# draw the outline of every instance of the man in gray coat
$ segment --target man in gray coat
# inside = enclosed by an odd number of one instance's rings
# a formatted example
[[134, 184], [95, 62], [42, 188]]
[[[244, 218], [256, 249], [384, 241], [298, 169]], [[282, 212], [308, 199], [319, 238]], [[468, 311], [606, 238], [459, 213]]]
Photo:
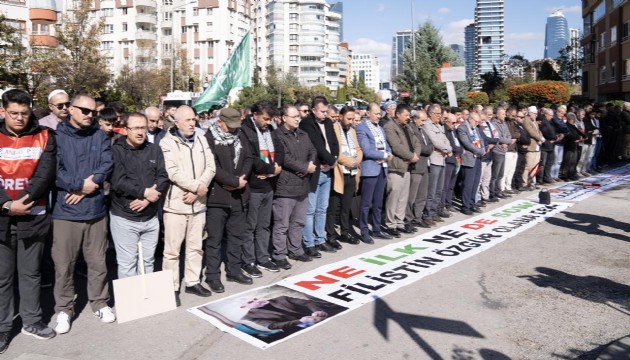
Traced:
[[423, 220], [430, 225], [434, 225], [436, 221], [439, 222], [443, 221], [440, 217], [449, 217], [450, 215], [445, 213], [439, 214], [438, 211], [441, 201], [444, 182], [444, 178], [445, 158], [452, 154], [452, 149], [449, 141], [445, 134], [444, 126], [441, 123], [442, 110], [440, 104], [432, 104], [429, 108], [429, 121], [423, 126], [423, 130], [434, 146], [434, 150], [430, 157], [429, 184], [427, 199], [423, 215]]
[[459, 141], [463, 149], [462, 158], [462, 178], [463, 182], [462, 191], [462, 214], [471, 215], [475, 212], [479, 213], [482, 211], [476, 206], [475, 195], [479, 186], [481, 174], [481, 157], [486, 153], [484, 140], [479, 131], [478, 125], [481, 120], [479, 114], [472, 112], [466, 121], [457, 128], [457, 133]]

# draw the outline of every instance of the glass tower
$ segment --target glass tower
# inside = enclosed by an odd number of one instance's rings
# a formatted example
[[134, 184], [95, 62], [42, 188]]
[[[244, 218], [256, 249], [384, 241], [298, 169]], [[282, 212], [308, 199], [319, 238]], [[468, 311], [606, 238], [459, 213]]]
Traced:
[[549, 15], [547, 19], [545, 35], [545, 39], [544, 58], [549, 58], [556, 59], [560, 57], [560, 51], [568, 45], [569, 45], [569, 31], [567, 21], [564, 15], [559, 10]]

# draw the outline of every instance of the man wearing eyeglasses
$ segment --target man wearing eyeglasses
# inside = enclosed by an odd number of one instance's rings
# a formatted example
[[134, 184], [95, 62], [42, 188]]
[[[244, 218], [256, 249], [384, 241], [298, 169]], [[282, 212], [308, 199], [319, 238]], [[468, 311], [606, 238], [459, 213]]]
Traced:
[[[115, 142], [112, 148], [114, 163], [110, 194], [111, 198], [110, 221], [111, 234], [115, 245], [118, 268], [118, 279], [141, 274], [139, 261], [143, 261], [145, 273], [153, 273], [154, 255], [158, 240], [159, 228], [159, 221], [157, 217], [158, 201], [168, 189], [170, 183], [165, 167], [163, 155], [159, 146], [147, 142], [147, 119], [145, 115], [138, 113], [131, 113], [128, 117], [126, 127], [127, 135], [119, 137]], [[138, 245], [139, 241], [143, 250], [143, 259], [138, 259]]]
[[56, 89], [51, 92], [48, 96], [48, 106], [52, 113], [38, 121], [41, 126], [45, 126], [53, 130], [56, 130], [57, 126], [67, 118], [69, 114], [68, 110], [70, 105], [69, 98], [68, 94], [64, 90]]
[[442, 117], [442, 107], [438, 104], [432, 104], [429, 108], [429, 119], [431, 120], [426, 122], [423, 129], [434, 146], [434, 150], [430, 157], [429, 182], [429, 186], [427, 194], [427, 199], [423, 215], [424, 222], [430, 225], [435, 225], [436, 222], [443, 222], [442, 217], [447, 217], [451, 215], [439, 210], [442, 198], [442, 194], [444, 183], [445, 158], [452, 156], [452, 147], [445, 133], [444, 127], [441, 123]]
[[54, 135], [47, 129], [39, 126], [30, 109], [31, 98], [24, 90], [12, 89], [3, 93], [2, 98], [3, 107], [0, 111], [5, 120], [0, 122], [0, 177], [2, 181], [0, 194], [0, 354], [8, 348], [14, 315], [14, 287], [16, 272], [19, 284], [19, 311], [23, 326], [21, 332], [39, 339], [51, 339], [56, 333], [42, 322], [42, 311], [40, 305], [40, 265], [46, 237], [49, 231], [50, 221], [46, 207], [50, 185], [54, 180], [56, 144]]
[[107, 137], [92, 120], [96, 113], [94, 99], [86, 95], [77, 95], [72, 101], [69, 110], [70, 117], [57, 127], [57, 170], [56, 187], [57, 193], [53, 209], [53, 238], [52, 257], [55, 264], [56, 280], [54, 291], [57, 325], [55, 329], [60, 334], [67, 333], [70, 329], [70, 322], [74, 313], [74, 302], [75, 296], [73, 274], [78, 253], [82, 250], [88, 269], [88, 276], [87, 290], [90, 307], [99, 320], [106, 323], [114, 322], [116, 317], [107, 304], [109, 300], [109, 290], [106, 263], [107, 237], [107, 210], [103, 188], [103, 184], [111, 176], [113, 164], [110, 141]]

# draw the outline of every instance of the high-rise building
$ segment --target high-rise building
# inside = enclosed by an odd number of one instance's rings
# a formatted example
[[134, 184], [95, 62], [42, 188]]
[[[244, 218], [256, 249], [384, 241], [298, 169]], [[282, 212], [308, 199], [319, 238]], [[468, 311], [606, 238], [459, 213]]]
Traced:
[[465, 57], [466, 57], [464, 45], [456, 44], [450, 44], [450, 47], [453, 51], [460, 59], [462, 63], [465, 63]]
[[549, 58], [556, 59], [560, 57], [560, 51], [568, 45], [569, 45], [569, 31], [567, 21], [565, 17], [561, 11], [556, 11], [548, 16], [546, 25], [545, 36], [545, 41], [544, 58]]
[[351, 49], [349, 47], [348, 43], [343, 42], [339, 44], [340, 55], [339, 60], [339, 71], [340, 77], [339, 82], [340, 86], [350, 84], [352, 79], [351, 75], [352, 73], [352, 61], [351, 57], [352, 53]]
[[475, 65], [476, 45], [476, 28], [474, 23], [467, 25], [465, 31], [465, 61], [466, 77], [471, 78], [474, 74]]
[[582, 67], [582, 95], [590, 99], [603, 102], [613, 100], [619, 100], [630, 101], [630, 42], [626, 40], [630, 39], [630, 3], [624, 1], [587, 0], [582, 1], [583, 31], [581, 42], [584, 59]]
[[53, 47], [57, 47], [56, 30], [56, 26], [60, 16], [56, 1], [54, 0], [36, 0], [32, 1], [20, 0], [0, 0], [0, 13], [5, 17], [4, 22], [16, 30], [16, 36], [20, 37], [22, 41], [22, 45], [28, 49], [32, 46]]
[[343, 23], [343, 2], [339, 1], [338, 2], [332, 3], [331, 4], [330, 11], [332, 11], [338, 13], [341, 17], [339, 21], [339, 37], [341, 42], [345, 41], [344, 40]]
[[330, 10], [330, 5], [324, 0], [298, 0], [290, 2], [279, 0], [269, 0], [266, 5], [267, 17], [267, 38], [269, 63], [278, 68], [283, 72], [295, 75], [303, 85], [310, 86], [321, 84], [334, 91], [339, 87], [339, 73], [340, 14]]
[[378, 58], [370, 54], [360, 53], [354, 53], [352, 56], [352, 76], [354, 80], [355, 76], [359, 81], [363, 81], [368, 87], [376, 92], [379, 90], [380, 82], [380, 67]]
[[398, 76], [403, 73], [403, 69], [404, 61], [403, 55], [406, 49], [408, 49], [410, 45], [412, 37], [412, 30], [405, 30], [403, 31], [398, 31], [393, 38], [392, 45], [391, 82], [395, 83]]
[[475, 82], [478, 86], [481, 75], [492, 71], [496, 68], [499, 73], [502, 69], [502, 64], [504, 57], [504, 0], [477, 0], [475, 11], [475, 35], [476, 41], [475, 64], [474, 76]]

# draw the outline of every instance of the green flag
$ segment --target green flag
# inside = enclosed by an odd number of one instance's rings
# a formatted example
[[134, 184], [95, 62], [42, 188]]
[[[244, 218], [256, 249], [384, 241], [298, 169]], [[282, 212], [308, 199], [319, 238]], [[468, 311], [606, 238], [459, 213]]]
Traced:
[[234, 88], [250, 86], [250, 34], [249, 30], [216, 75], [212, 79], [210, 84], [197, 100], [193, 104], [193, 108], [198, 112], [205, 111], [214, 105], [219, 105], [223, 106], [227, 104], [229, 92]]

